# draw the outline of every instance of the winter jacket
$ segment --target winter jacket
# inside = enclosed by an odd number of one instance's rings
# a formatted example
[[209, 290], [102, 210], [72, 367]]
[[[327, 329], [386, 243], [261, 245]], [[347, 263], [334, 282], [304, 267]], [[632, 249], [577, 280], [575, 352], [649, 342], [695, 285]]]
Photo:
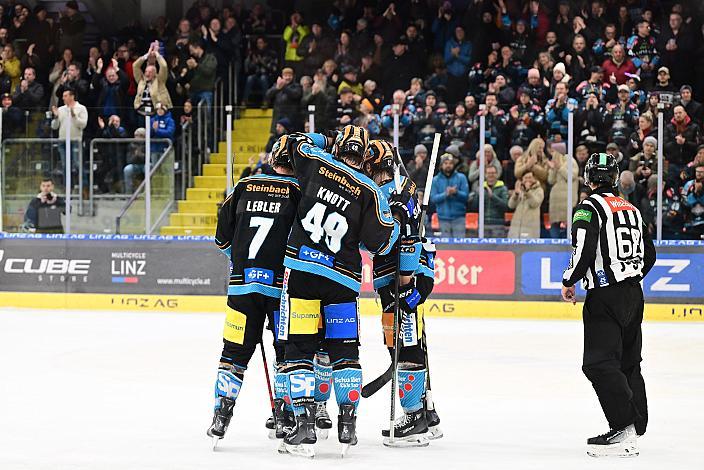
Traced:
[[[569, 216], [567, 211], [568, 179], [568, 156], [555, 153], [552, 158], [555, 163], [555, 168], [548, 171], [548, 182], [551, 187], [549, 197], [549, 215], [551, 223], [562, 222], [566, 221], [568, 217], [571, 217], [571, 210]], [[578, 179], [579, 166], [577, 161], [573, 159], [572, 170], [572, 201], [573, 207], [577, 205], [578, 201], [578, 193], [579, 177]]]
[[[465, 216], [466, 212], [466, 205], [469, 192], [467, 179], [464, 174], [454, 171], [449, 177], [442, 172], [438, 173], [433, 179], [433, 183], [431, 191], [431, 200], [436, 206], [436, 211], [440, 220], [454, 220]], [[456, 187], [457, 193], [450, 196], [446, 195], [446, 189], [449, 187]]]
[[43, 105], [44, 89], [40, 83], [35, 81], [28, 85], [26, 92], [21, 92], [20, 88], [18, 85], [13, 98], [13, 104], [18, 107], [24, 110], [35, 111]]
[[[471, 58], [472, 52], [472, 44], [464, 40], [461, 44], [453, 37], [446, 42], [444, 50], [444, 59], [449, 74], [456, 77], [465, 76], [467, 73]], [[458, 55], [454, 56], [451, 50], [457, 46], [460, 50]]]
[[302, 86], [293, 80], [290, 84], [286, 85], [279, 89], [274, 85], [265, 93], [265, 100], [273, 105], [273, 116], [271, 124], [271, 131], [273, 132], [276, 122], [280, 119], [284, 117], [288, 118], [291, 122], [293, 127], [297, 128], [300, 118], [299, 114], [302, 95]]
[[[503, 181], [499, 180], [493, 185], [491, 197], [488, 192], [488, 183], [484, 181], [484, 189], [485, 193], [484, 200], [484, 219], [486, 225], [504, 225], [505, 215], [508, 209], [508, 200], [509, 198], [508, 189]], [[479, 208], [479, 196], [478, 192], [474, 192], [469, 197], [470, 201], [469, 206], [470, 211], [474, 212], [478, 212]]]
[[[474, 193], [478, 190], [479, 184], [479, 178], [480, 174], [479, 167], [479, 163], [478, 159], [476, 159], [470, 163], [468, 174], [468, 180], [471, 185], [471, 189]], [[497, 177], [500, 178], [502, 174], [503, 169], [501, 163], [496, 156], [494, 157], [491, 162], [485, 162], [485, 165], [492, 166], [497, 169]]]
[[615, 76], [617, 85], [624, 84], [628, 78], [625, 73], [634, 74], [638, 71], [630, 59], [626, 57], [622, 63], [618, 66], [611, 58], [607, 59], [602, 63], [604, 84], [610, 83], [610, 77], [612, 74]]
[[[674, 119], [665, 127], [665, 145], [664, 149], [666, 158], [670, 163], [683, 166], [690, 162], [694, 158], [699, 141], [699, 127], [687, 116], [684, 125], [678, 125]], [[675, 137], [680, 134], [685, 138], [685, 142], [681, 146], [676, 142]]]
[[122, 70], [118, 70], [118, 79], [115, 83], [111, 83], [101, 74], [95, 74], [92, 81], [92, 85], [94, 89], [98, 94], [96, 105], [101, 115], [108, 117], [112, 114], [117, 114], [123, 121], [126, 116], [124, 108], [127, 102], [127, 92], [129, 84], [127, 76]]
[[544, 187], [546, 187], [548, 172], [547, 162], [544, 160], [539, 160], [530, 168], [527, 167], [528, 154], [526, 152], [516, 160], [514, 172], [516, 178], [521, 179], [526, 172], [531, 171], [536, 180]]
[[[170, 95], [167, 89], [166, 84], [168, 76], [168, 66], [166, 60], [160, 55], [156, 55], [158, 67], [156, 78], [149, 86], [149, 91], [153, 105], [160, 103], [164, 104], [169, 110], [173, 107]], [[146, 56], [142, 56], [134, 61], [133, 66], [133, 70], [134, 78], [137, 83], [137, 92], [135, 95], [133, 105], [135, 109], [139, 108], [142, 103], [142, 96], [147, 85], [142, 68], [142, 66], [146, 60]]]
[[[170, 111], [168, 111], [162, 116], [155, 114], [152, 118], [153, 122], [157, 123], [156, 129], [152, 129], [152, 137], [156, 139], [170, 139], [173, 143], [176, 129], [176, 125], [174, 120]], [[168, 145], [164, 143], [159, 143], [152, 146], [152, 151], [162, 152]]]
[[189, 91], [191, 94], [201, 92], [211, 92], [214, 88], [216, 78], [217, 64], [217, 59], [213, 54], [205, 52], [198, 62], [197, 67], [193, 70], [193, 74], [190, 80], [190, 86]]
[[540, 184], [537, 182], [527, 191], [523, 191], [520, 196], [515, 191], [508, 201], [508, 205], [509, 209], [514, 209], [514, 213], [508, 234], [508, 238], [539, 238], [541, 221], [540, 212], [540, 207], [544, 198], [544, 192]]
[[682, 192], [685, 204], [689, 209], [690, 214], [686, 226], [699, 226], [704, 225], [704, 192], [697, 194], [695, 191], [695, 180], [689, 180], [684, 186]]
[[285, 43], [285, 55], [284, 57], [286, 61], [297, 62], [303, 59], [297, 53], [297, 51], [302, 39], [310, 33], [309, 28], [304, 25], [298, 25], [295, 30], [289, 25], [284, 30], [282, 37]]

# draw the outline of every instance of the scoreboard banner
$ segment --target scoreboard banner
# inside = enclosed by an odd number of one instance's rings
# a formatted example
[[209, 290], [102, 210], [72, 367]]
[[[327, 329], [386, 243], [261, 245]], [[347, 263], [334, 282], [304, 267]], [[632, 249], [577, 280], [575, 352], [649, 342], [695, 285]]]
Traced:
[[[15, 292], [169, 295], [225, 295], [229, 262], [208, 237], [0, 234], [0, 291]], [[551, 301], [559, 298], [562, 273], [568, 262], [571, 248], [566, 240], [448, 239], [436, 239], [438, 251], [435, 263], [435, 288], [432, 297], [436, 299], [474, 300]], [[649, 303], [671, 303], [701, 306], [704, 293], [704, 243], [691, 241], [673, 242], [658, 243], [658, 259], [654, 268], [643, 282], [645, 297]], [[372, 297], [371, 261], [364, 255], [362, 296]]]

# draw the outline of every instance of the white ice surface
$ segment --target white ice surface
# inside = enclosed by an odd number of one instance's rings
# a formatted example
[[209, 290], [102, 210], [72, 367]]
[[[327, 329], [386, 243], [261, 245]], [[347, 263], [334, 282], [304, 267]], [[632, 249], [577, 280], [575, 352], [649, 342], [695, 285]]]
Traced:
[[[416, 469], [644, 469], [675, 470], [704, 469], [704, 324], [645, 324], [644, 371], [650, 402], [650, 428], [640, 443], [641, 457], [628, 460], [595, 460], [585, 455], [585, 439], [607, 429], [592, 388], [580, 372], [582, 324], [568, 321], [505, 321], [429, 318], [428, 325], [434, 395], [446, 437], [423, 449], [384, 449], [380, 429], [388, 423], [389, 387], [361, 404], [358, 431], [360, 442], [342, 462], [335, 437], [317, 445], [318, 456], [312, 461], [275, 454], [276, 443], [267, 439], [263, 425], [269, 409], [259, 351], [253, 357], [230, 429], [220, 452], [214, 453], [205, 432], [211, 420], [213, 382], [221, 345], [222, 315], [42, 311], [0, 309], [0, 469], [291, 469], [295, 468]], [[366, 382], [386, 368], [389, 357], [380, 344], [380, 329], [377, 318], [363, 317], [362, 357]]]

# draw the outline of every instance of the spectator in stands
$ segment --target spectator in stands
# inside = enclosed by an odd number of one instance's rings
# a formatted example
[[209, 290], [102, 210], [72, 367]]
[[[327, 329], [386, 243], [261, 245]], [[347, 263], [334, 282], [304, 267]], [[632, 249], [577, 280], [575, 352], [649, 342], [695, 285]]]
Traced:
[[25, 213], [24, 220], [24, 226], [28, 231], [40, 233], [63, 233], [63, 228], [61, 220], [61, 215], [65, 209], [65, 200], [54, 192], [54, 184], [52, 178], [43, 178], [40, 184], [40, 192], [29, 204]]
[[567, 85], [563, 82], [556, 84], [555, 97], [548, 101], [546, 107], [546, 121], [549, 131], [550, 136], [557, 137], [562, 141], [567, 141], [568, 121], [568, 116], [571, 111], [577, 109], [578, 104], [577, 100], [569, 97]]
[[76, 1], [68, 1], [65, 5], [66, 9], [59, 13], [59, 29], [61, 32], [58, 48], [62, 50], [69, 48], [74, 51], [80, 50], [83, 44], [83, 40], [86, 27], [86, 22], [83, 16], [79, 11], [78, 5]]
[[13, 91], [17, 88], [21, 79], [22, 70], [20, 60], [16, 57], [14, 48], [11, 43], [2, 47], [0, 54], [0, 59], [3, 63], [4, 71], [11, 80]]
[[302, 22], [302, 17], [300, 13], [294, 12], [290, 17], [290, 23], [284, 29], [282, 37], [285, 43], [285, 51], [284, 58], [287, 67], [292, 67], [295, 71], [302, 58], [297, 52], [299, 46], [301, 42], [310, 32], [309, 28]]
[[676, 105], [673, 110], [673, 117], [670, 122], [665, 128], [665, 145], [664, 149], [668, 159], [669, 164], [668, 175], [671, 178], [677, 176], [682, 170], [693, 158], [700, 140], [700, 132], [698, 127], [687, 114], [685, 108], [680, 105]]
[[545, 106], [548, 99], [548, 89], [542, 82], [541, 76], [537, 68], [533, 68], [528, 71], [527, 78], [527, 82], [521, 85], [522, 89], [528, 92], [532, 102], [541, 107]]
[[685, 168], [680, 174], [680, 178], [683, 186], [685, 182], [695, 177], [695, 169], [699, 166], [704, 164], [704, 144], [702, 144], [697, 147], [697, 152], [694, 158]]
[[60, 99], [66, 89], [70, 88], [74, 90], [76, 95], [76, 99], [80, 102], [87, 102], [88, 98], [89, 84], [85, 80], [81, 78], [81, 72], [79, 66], [73, 62], [67, 68], [57, 82], [55, 96], [59, 105], [65, 104]]
[[452, 3], [449, 1], [445, 1], [439, 6], [437, 17], [433, 19], [432, 30], [434, 37], [433, 45], [434, 51], [438, 53], [443, 52], [449, 39], [451, 39], [456, 27], [459, 23], [454, 11]]
[[324, 74], [315, 74], [313, 83], [309, 91], [303, 93], [301, 101], [301, 110], [307, 110], [310, 105], [315, 106], [314, 116], [316, 129], [329, 129], [329, 118], [332, 105], [330, 98], [326, 91], [326, 79]]
[[413, 118], [415, 114], [416, 110], [415, 106], [407, 102], [405, 94], [403, 90], [399, 89], [393, 93], [393, 102], [382, 109], [381, 116], [383, 128], [391, 135], [393, 131], [393, 123], [394, 105], [397, 105], [399, 109], [399, 141], [410, 144], [415, 143], [412, 131]]
[[[614, 24], [607, 24], [603, 30], [603, 37], [600, 37], [595, 40], [592, 46], [592, 51], [596, 59], [597, 63], [604, 62], [613, 56], [613, 49], [620, 44], [618, 39], [616, 36], [616, 28]], [[590, 28], [591, 30], [596, 32], [601, 31], [601, 28], [595, 29]]]
[[126, 74], [117, 65], [117, 60], [107, 70], [104, 75], [102, 74], [104, 66], [102, 57], [97, 62], [97, 68], [92, 81], [92, 87], [97, 94], [97, 98], [95, 102], [98, 109], [98, 113], [104, 118], [108, 118], [113, 115], [117, 115], [124, 119], [126, 118], [125, 109], [129, 83]]
[[514, 210], [514, 214], [512, 218], [510, 228], [508, 234], [508, 238], [539, 238], [541, 222], [540, 213], [540, 207], [544, 198], [544, 192], [540, 182], [535, 179], [531, 170], [523, 173], [508, 201], [508, 208]]
[[227, 78], [229, 64], [231, 59], [235, 59], [239, 53], [234, 44], [225, 35], [222, 30], [222, 24], [219, 18], [215, 17], [209, 20], [208, 26], [204, 25], [201, 26], [202, 39], [206, 52], [211, 54], [215, 57], [217, 62], [216, 75], [223, 79]]
[[613, 45], [611, 56], [604, 60], [602, 64], [604, 82], [614, 86], [625, 84], [628, 77], [626, 74], [635, 74], [637, 70], [631, 59], [626, 56], [626, 52], [624, 46], [620, 44]]
[[518, 103], [510, 108], [508, 114], [508, 126], [511, 130], [511, 145], [525, 147], [536, 137], [544, 131], [544, 115], [540, 107], [532, 103], [529, 92], [521, 87], [518, 91]]
[[591, 57], [590, 51], [587, 47], [586, 38], [581, 34], [576, 34], [572, 42], [572, 48], [565, 54], [565, 64], [567, 69], [567, 73], [572, 76], [575, 82], [579, 83], [587, 78], [593, 61]]
[[[137, 84], [136, 92], [133, 103], [134, 109], [143, 114], [145, 108], [149, 108], [153, 111], [156, 103], [162, 103], [170, 109], [172, 102], [166, 84], [168, 76], [168, 65], [166, 61], [159, 52], [159, 42], [153, 42], [150, 47], [148, 52], [134, 61], [133, 67], [134, 77]], [[142, 66], [149, 61], [155, 61], [156, 65], [147, 63], [143, 73]]]
[[415, 182], [419, 190], [423, 190], [425, 188], [429, 167], [428, 151], [426, 146], [422, 144], [417, 144], [414, 148], [414, 158], [407, 165], [410, 178]]
[[515, 187], [516, 180], [515, 171], [515, 163], [524, 154], [523, 148], [519, 145], [513, 145], [509, 150], [508, 154], [509, 158], [504, 161], [503, 181], [507, 188], [511, 188]]
[[336, 119], [335, 126], [339, 128], [352, 123], [352, 121], [359, 116], [358, 103], [355, 99], [355, 95], [351, 89], [347, 87], [341, 90], [337, 103], [336, 114]]
[[444, 130], [447, 111], [445, 105], [437, 102], [437, 96], [434, 91], [430, 90], [424, 94], [424, 106], [418, 107], [414, 118], [415, 122], [415, 126], [416, 142], [428, 144], [433, 141], [433, 137], [436, 132], [440, 133]]
[[348, 88], [356, 95], [361, 97], [363, 93], [363, 85], [357, 81], [358, 71], [354, 66], [346, 65], [342, 67], [342, 79], [341, 79], [337, 89], [339, 94], [344, 88]]
[[660, 62], [660, 58], [656, 46], [656, 40], [651, 34], [651, 27], [649, 22], [645, 20], [640, 20], [637, 26], [637, 33], [629, 38], [627, 44], [627, 48], [630, 56], [635, 66], [639, 69], [640, 73], [641, 81], [648, 87], [652, 86], [655, 76], [656, 69]]
[[704, 108], [700, 102], [693, 100], [692, 95], [692, 87], [689, 85], [682, 85], [680, 88], [680, 104], [684, 107], [687, 114], [701, 129], [702, 119], [704, 116]]
[[571, 217], [573, 208], [578, 202], [579, 174], [579, 166], [576, 160], [572, 159], [572, 202], [573, 206], [569, 208], [567, 204], [568, 194], [569, 156], [551, 149], [547, 162], [548, 170], [547, 182], [550, 186], [549, 201], [549, 218], [550, 226], [549, 233], [551, 238], [565, 238], [567, 235], [566, 230], [568, 217]]
[[[136, 177], [141, 175], [143, 178], [145, 161], [145, 144], [142, 142], [136, 141], [138, 142], [131, 142], [128, 147], [127, 162], [128, 164], [123, 168], [125, 193], [132, 194], [136, 188]], [[134, 135], [134, 139], [142, 140], [146, 138], [146, 131], [143, 127], [135, 130]]]
[[[67, 72], [68, 67], [74, 62], [74, 55], [72, 49], [68, 48], [64, 48], [62, 51], [62, 55], [60, 59], [56, 61], [52, 70], [48, 78], [52, 87], [52, 91], [50, 105], [52, 106], [58, 103], [56, 92], [60, 84], [60, 80]], [[89, 54], [89, 68], [91, 63], [90, 59], [94, 59], [95, 66], [97, 67], [97, 60], [99, 57], [99, 53], [97, 48], [91, 48], [92, 54]]]
[[178, 27], [175, 35], [172, 37], [167, 46], [167, 50], [179, 57], [182, 62], [186, 61], [189, 55], [189, 45], [193, 42], [198, 40], [198, 36], [196, 32], [192, 30], [189, 20], [184, 18], [179, 21]]
[[469, 193], [467, 180], [464, 174], [455, 171], [455, 158], [449, 154], [442, 154], [440, 172], [434, 177], [430, 197], [436, 208], [440, 225], [441, 236], [448, 237], [464, 237], [466, 233], [465, 222], [466, 205]]
[[273, 114], [271, 130], [273, 131], [275, 122], [284, 117], [288, 118], [291, 122], [294, 129], [299, 128], [299, 106], [302, 95], [302, 87], [295, 80], [294, 70], [289, 67], [285, 67], [273, 86], [269, 89], [265, 95], [265, 103], [273, 105]]
[[407, 52], [407, 39], [404, 37], [399, 37], [393, 44], [391, 51], [383, 61], [382, 74], [383, 94], [387, 97], [391, 96], [398, 89], [405, 90], [408, 86], [412, 78], [413, 60]]
[[[174, 140], [176, 129], [176, 125], [171, 112], [166, 104], [162, 103], [156, 103], [155, 108], [156, 114], [152, 120], [152, 125], [153, 129], [151, 134], [154, 139], [167, 139], [173, 142]], [[152, 145], [152, 153], [162, 153], [168, 146], [168, 144], [162, 143]], [[152, 157], [156, 160], [162, 155], [157, 155]]]
[[[475, 158], [469, 166], [468, 173], [468, 181], [472, 192], [477, 192], [479, 186], [480, 164], [480, 151], [477, 151]], [[493, 147], [489, 144], [485, 144], [484, 150], [485, 168], [492, 167], [496, 168], [496, 177], [500, 179], [503, 169], [501, 163], [497, 157]]]
[[472, 44], [465, 39], [465, 31], [462, 26], [457, 25], [454, 32], [454, 36], [447, 41], [444, 48], [444, 60], [447, 67], [448, 76], [447, 95], [448, 102], [456, 102], [466, 93], [468, 68], [472, 54]]
[[380, 134], [382, 129], [380, 116], [375, 113], [374, 106], [367, 98], [360, 100], [359, 107], [360, 113], [353, 122], [354, 125], [360, 126], [366, 128], [369, 132], [371, 138], [377, 138]]
[[297, 55], [302, 58], [301, 66], [303, 67], [302, 73], [312, 76], [323, 64], [325, 60], [333, 56], [333, 51], [335, 47], [334, 39], [324, 32], [322, 22], [316, 20], [311, 27], [311, 33], [303, 37], [296, 51]]
[[525, 172], [532, 172], [532, 179], [537, 180], [543, 187], [547, 187], [548, 168], [547, 161], [547, 157], [545, 154], [545, 141], [541, 138], [537, 136], [529, 145], [523, 155], [516, 160], [514, 173], [517, 179], [522, 179]]
[[[115, 144], [102, 144], [101, 151], [102, 162], [94, 172], [94, 181], [98, 186], [98, 190], [103, 193], [117, 192], [120, 190], [113, 186], [122, 182], [122, 171], [125, 165], [125, 147], [117, 143]], [[98, 116], [98, 121], [99, 131], [96, 137], [107, 139], [118, 139], [127, 137], [127, 132], [121, 124], [121, 119], [117, 114], [109, 116], [107, 124], [101, 116]]]
[[640, 209], [640, 205], [645, 194], [645, 188], [640, 187], [636, 182], [634, 174], [630, 170], [625, 170], [620, 173], [617, 187], [618, 195]]
[[[485, 95], [485, 105], [484, 109], [479, 111], [475, 117], [473, 128], [478, 130], [480, 126], [480, 117], [485, 115], [485, 129], [487, 133], [487, 143], [491, 144], [498, 154], [504, 155], [506, 150], [506, 130], [508, 127], [508, 122], [509, 118], [505, 112], [498, 107], [498, 98], [496, 94], [490, 92]], [[473, 152], [478, 147], [473, 147]]]
[[212, 106], [213, 102], [213, 91], [216, 79], [217, 63], [217, 59], [213, 54], [206, 52], [202, 43], [197, 41], [190, 44], [189, 48], [191, 56], [187, 59], [186, 64], [189, 70], [190, 75], [189, 88], [189, 98], [195, 103], [204, 100], [209, 110]]
[[[683, 238], [685, 209], [679, 191], [670, 186], [663, 179], [662, 202], [662, 237], [666, 240], [675, 240]], [[647, 193], [641, 203], [641, 212], [644, 224], [647, 226], [651, 236], [656, 237], [658, 182], [658, 174], [652, 174], [647, 181]]]
[[444, 132], [445, 139], [450, 142], [451, 145], [456, 145], [460, 147], [463, 147], [470, 134], [472, 124], [467, 114], [466, 108], [464, 104], [460, 102], [455, 107], [455, 112], [446, 122]]
[[44, 90], [41, 84], [36, 81], [36, 70], [28, 66], [24, 72], [23, 78], [17, 88], [13, 97], [14, 104], [22, 110], [32, 112], [39, 111], [43, 103], [44, 94]]
[[244, 70], [246, 78], [242, 101], [243, 106], [246, 106], [252, 92], [256, 90], [261, 92], [262, 96], [269, 88], [278, 69], [278, 58], [276, 52], [271, 48], [264, 37], [257, 37], [255, 44], [255, 48], [252, 48], [245, 61]]
[[673, 80], [676, 85], [681, 85], [686, 82], [689, 75], [688, 70], [689, 66], [688, 62], [694, 49], [694, 39], [687, 29], [683, 24], [683, 19], [680, 13], [673, 11], [669, 16], [669, 21], [668, 25], [662, 28], [662, 32], [657, 38], [657, 49], [661, 56], [661, 63], [672, 71]]
[[[65, 139], [70, 131], [71, 147], [71, 152], [72, 168], [78, 168], [78, 153], [83, 135], [83, 131], [88, 123], [88, 112], [85, 106], [75, 100], [75, 94], [74, 90], [66, 89], [62, 97], [64, 104], [58, 108], [56, 106], [52, 107], [52, 114], [55, 116], [51, 123], [51, 128], [58, 131], [58, 135], [59, 139]], [[62, 161], [62, 168], [66, 170], [66, 163], [65, 146], [59, 144], [58, 148]]]
[[271, 134], [266, 146], [265, 149], [267, 153], [271, 151], [273, 147], [276, 142], [282, 135], [287, 134], [291, 131], [291, 123], [288, 118], [282, 118], [276, 122], [275, 127], [274, 133]]
[[12, 94], [5, 93], [0, 96], [2, 108], [0, 110], [2, 113], [2, 138], [9, 138], [18, 137], [24, 134], [24, 117], [21, 109], [13, 104]]
[[608, 103], [606, 107], [607, 111], [604, 122], [607, 129], [609, 129], [608, 136], [610, 141], [616, 142], [622, 148], [626, 148], [631, 134], [638, 123], [639, 111], [636, 105], [630, 99], [630, 91], [626, 85], [618, 85], [617, 102], [613, 104]]
[[8, 74], [4, 71], [4, 65], [2, 61], [0, 61], [0, 93], [5, 94], [10, 94], [13, 92], [12, 81]]
[[687, 182], [684, 186], [682, 191], [685, 205], [688, 209], [689, 214], [685, 225], [687, 238], [692, 239], [702, 239], [704, 236], [704, 165], [696, 166], [694, 179]]
[[[485, 172], [484, 189], [484, 236], [490, 238], [504, 238], [506, 235], [505, 218], [505, 214], [508, 209], [508, 203], [509, 195], [508, 190], [503, 181], [499, 180], [499, 174], [495, 166], [491, 165], [486, 167]], [[478, 185], [469, 196], [469, 210], [473, 212], [479, 212], [479, 204]]]

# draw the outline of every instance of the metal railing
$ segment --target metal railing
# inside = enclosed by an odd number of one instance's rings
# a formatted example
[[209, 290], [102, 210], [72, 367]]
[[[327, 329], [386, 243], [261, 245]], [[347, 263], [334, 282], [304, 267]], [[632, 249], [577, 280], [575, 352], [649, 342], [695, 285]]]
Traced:
[[[159, 173], [165, 169], [170, 171], [165, 172], [167, 176], [170, 174], [170, 184], [166, 184], [172, 188], [172, 193], [175, 192], [174, 184], [173, 163], [175, 157], [175, 153], [173, 147], [168, 139], [157, 139], [154, 141], [165, 140], [169, 142], [169, 146], [165, 149], [162, 155], [159, 159], [150, 169], [149, 173], [130, 197], [115, 220], [115, 231], [117, 235], [123, 233], [123, 220], [127, 216], [129, 211], [134, 207], [140, 197], [144, 196], [147, 210], [145, 211], [144, 232], [149, 236], [153, 231], [169, 213], [174, 203], [173, 197], [168, 198], [164, 206], [152, 222], [149, 209], [152, 203], [151, 199], [154, 195], [148, 191], [148, 186], [155, 174]], [[165, 168], [169, 163], [173, 164], [171, 168]]]

